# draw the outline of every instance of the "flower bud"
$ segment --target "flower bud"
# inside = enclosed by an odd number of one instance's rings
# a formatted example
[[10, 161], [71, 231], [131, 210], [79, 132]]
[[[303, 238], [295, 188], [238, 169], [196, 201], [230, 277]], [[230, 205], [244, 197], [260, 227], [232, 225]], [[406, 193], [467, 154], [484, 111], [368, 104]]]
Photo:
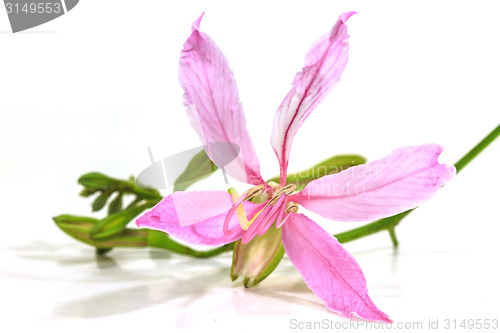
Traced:
[[110, 203], [108, 209], [108, 215], [111, 215], [122, 211], [123, 201], [122, 197], [122, 193], [119, 193]]
[[119, 186], [121, 182], [119, 180], [111, 178], [103, 174], [96, 172], [91, 172], [81, 176], [78, 180], [79, 183], [85, 187], [91, 189], [105, 189], [111, 187]]
[[103, 241], [108, 240], [121, 233], [125, 228], [130, 221], [148, 207], [144, 205], [140, 205], [132, 208], [109, 216], [97, 222], [92, 228], [90, 232], [90, 236], [92, 240], [97, 241]]
[[92, 211], [95, 212], [101, 210], [105, 205], [111, 194], [111, 192], [106, 191], [99, 195], [94, 201], [92, 205]]
[[267, 277], [277, 266], [283, 257], [284, 251], [282, 242], [281, 229], [272, 227], [262, 236], [257, 236], [251, 240], [248, 244], [243, 244], [240, 240], [235, 243], [233, 254], [233, 261], [231, 269], [231, 280], [236, 280], [239, 276], [243, 276], [244, 280], [244, 286], [248, 288], [256, 285]]

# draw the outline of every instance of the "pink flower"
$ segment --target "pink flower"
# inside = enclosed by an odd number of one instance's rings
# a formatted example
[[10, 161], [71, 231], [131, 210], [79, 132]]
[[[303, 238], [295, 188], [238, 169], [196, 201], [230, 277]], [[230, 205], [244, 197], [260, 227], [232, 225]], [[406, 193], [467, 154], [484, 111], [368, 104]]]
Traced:
[[[306, 55], [304, 68], [295, 77], [290, 91], [275, 114], [271, 143], [280, 164], [280, 184], [267, 184], [261, 176], [259, 162], [246, 127], [245, 118], [234, 78], [226, 59], [211, 38], [199, 30], [200, 18], [193, 24], [191, 36], [187, 40], [181, 55], [179, 76], [190, 121], [204, 144], [212, 142], [230, 142], [240, 146], [239, 156], [225, 170], [230, 176], [255, 186], [238, 197], [234, 190], [228, 191], [174, 192], [137, 220], [137, 225], [163, 231], [176, 238], [189, 243], [218, 246], [239, 240], [245, 245], [257, 235], [263, 235], [274, 225], [281, 230], [285, 252], [303, 277], [310, 289], [326, 303], [327, 308], [349, 317], [353, 314], [366, 319], [390, 322], [390, 318], [375, 305], [368, 295], [365, 278], [357, 262], [334, 237], [304, 215], [296, 212], [300, 205], [326, 218], [338, 221], [369, 221], [397, 214], [420, 205], [456, 174], [454, 166], [441, 164], [437, 161], [442, 149], [438, 144], [398, 148], [383, 159], [350, 168], [337, 174], [328, 175], [311, 182], [300, 192], [295, 193], [295, 185], [286, 185], [287, 167], [292, 141], [300, 126], [339, 80], [348, 60], [348, 38], [346, 22], [355, 12], [348, 12], [341, 15], [332, 29], [314, 44]], [[268, 199], [262, 203], [255, 203], [248, 200], [258, 192]]]

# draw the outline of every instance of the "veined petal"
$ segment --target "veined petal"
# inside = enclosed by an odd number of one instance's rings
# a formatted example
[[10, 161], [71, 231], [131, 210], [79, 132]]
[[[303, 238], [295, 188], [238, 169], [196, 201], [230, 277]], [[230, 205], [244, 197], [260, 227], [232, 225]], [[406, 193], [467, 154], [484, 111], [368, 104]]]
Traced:
[[428, 199], [456, 174], [454, 165], [438, 164], [438, 158], [443, 148], [436, 144], [427, 144], [422, 146], [400, 147], [384, 158], [364, 165], [355, 166], [337, 174], [325, 176], [309, 183], [302, 191], [289, 197], [291, 201], [299, 203], [308, 209], [324, 217], [338, 221], [369, 221], [393, 215], [416, 207]]
[[354, 313], [358, 316], [365, 319], [392, 322], [390, 318], [375, 305], [368, 295], [364, 274], [355, 260], [334, 237], [304, 215], [293, 213], [283, 227], [282, 235], [285, 252], [304, 279], [310, 289], [325, 302], [327, 308], [337, 312], [346, 317], [350, 317]]
[[[237, 86], [232, 72], [224, 55], [209, 36], [199, 31], [199, 24], [203, 15], [193, 24], [191, 36], [187, 40], [181, 53], [179, 68], [179, 75], [180, 83], [185, 92], [184, 101], [190, 121], [206, 148], [207, 155], [225, 172], [237, 180], [256, 185], [266, 183], [261, 179], [259, 162], [252, 142], [246, 127], [245, 116], [239, 98]], [[223, 160], [229, 157], [232, 162], [227, 165], [221, 165], [220, 158], [214, 158], [214, 154], [210, 149], [210, 144], [224, 142], [236, 144], [240, 149], [239, 153], [233, 145], [227, 145], [227, 149], [232, 151], [224, 152]]]
[[280, 164], [280, 182], [283, 187], [285, 182], [290, 150], [293, 139], [300, 126], [315, 108], [317, 104], [321, 102], [339, 80], [348, 60], [348, 37], [346, 22], [355, 12], [342, 13], [330, 32], [314, 44], [307, 54], [305, 60], [305, 66], [302, 71], [296, 74], [290, 91], [276, 112], [271, 137], [271, 143]]
[[[173, 237], [191, 244], [218, 246], [240, 239], [245, 232], [240, 226], [236, 214], [234, 214], [229, 223], [229, 230], [235, 231], [227, 236], [223, 231], [223, 225], [225, 217], [233, 202], [229, 193], [222, 191], [204, 191], [202, 192], [175, 192], [161, 201], [151, 210], [142, 215], [136, 222], [137, 226], [163, 231], [167, 233]], [[243, 204], [247, 214], [250, 218], [264, 204], [256, 204], [246, 201]]]

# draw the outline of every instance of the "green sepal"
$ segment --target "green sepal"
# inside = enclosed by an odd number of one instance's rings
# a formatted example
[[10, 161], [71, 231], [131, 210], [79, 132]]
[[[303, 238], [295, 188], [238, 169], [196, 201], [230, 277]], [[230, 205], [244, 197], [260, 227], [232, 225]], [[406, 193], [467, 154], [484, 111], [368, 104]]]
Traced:
[[111, 187], [116, 187], [120, 185], [122, 181], [107, 176], [101, 173], [95, 172], [91, 172], [81, 176], [78, 180], [79, 183], [85, 187], [91, 189], [105, 189]]
[[243, 244], [240, 239], [235, 243], [233, 253], [233, 260], [231, 268], [230, 276], [233, 282], [241, 275], [244, 279], [244, 286], [248, 288], [255, 286], [267, 277], [277, 266], [283, 257], [285, 252], [283, 247], [282, 240], [281, 229], [277, 229], [274, 223], [267, 232], [262, 236], [256, 236], [247, 244]]
[[218, 168], [210, 159], [206, 154], [203, 149], [193, 157], [184, 171], [176, 180], [174, 184], [174, 191], [185, 191], [186, 189], [197, 181], [203, 179], [207, 177], [218, 169]]
[[[325, 160], [306, 170], [293, 174], [289, 174], [286, 180], [286, 184], [295, 184], [297, 187], [297, 191], [301, 190], [310, 182], [326, 175], [338, 173], [353, 166], [354, 166], [366, 163], [366, 159], [364, 157], [357, 155], [337, 155]], [[268, 183], [271, 181], [279, 183], [279, 176], [269, 180]]]
[[104, 241], [108, 240], [121, 233], [122, 231], [132, 219], [142, 212], [147, 208], [153, 206], [149, 203], [145, 203], [145, 204], [138, 206], [132, 208], [106, 217], [100, 220], [94, 225], [90, 231], [90, 236], [92, 240], [97, 241]]

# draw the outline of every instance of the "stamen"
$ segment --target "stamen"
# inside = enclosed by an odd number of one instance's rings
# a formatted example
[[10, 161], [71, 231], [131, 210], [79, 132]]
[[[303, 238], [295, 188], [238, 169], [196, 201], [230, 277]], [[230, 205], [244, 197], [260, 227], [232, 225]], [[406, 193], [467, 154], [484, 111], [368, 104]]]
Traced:
[[283, 216], [285, 213], [286, 207], [288, 203], [286, 200], [284, 204], [283, 202], [281, 209], [280, 207], [279, 215], [276, 221], [276, 228], [282, 227], [280, 226], [284, 223], [282, 223]]
[[266, 206], [273, 205], [275, 205], [281, 197], [283, 193], [284, 194], [287, 196], [294, 192], [296, 188], [296, 186], [295, 184], [291, 184], [289, 185], [288, 185], [283, 188], [276, 193], [267, 204]]
[[284, 219], [282, 219], [278, 224], [277, 222], [277, 226], [275, 227], [279, 228], [285, 223], [292, 214], [293, 213], [288, 213], [288, 215], [286, 215]]
[[[227, 235], [232, 234], [235, 230], [229, 230], [229, 225], [233, 215], [236, 212], [240, 225], [243, 230], [247, 231], [242, 240], [243, 244], [246, 244], [254, 238], [256, 234], [263, 235], [276, 220], [277, 224], [276, 227], [279, 228], [292, 212], [296, 212], [299, 206], [295, 204], [288, 206], [286, 197], [296, 191], [296, 184], [290, 184], [277, 191], [275, 195], [268, 202], [264, 207], [254, 215], [249, 222], [242, 202], [250, 199], [261, 192], [265, 189], [265, 185], [258, 185], [248, 190], [238, 197], [237, 191], [231, 187], [228, 191], [232, 198], [233, 204], [226, 215], [223, 226], [223, 232]], [[269, 185], [276, 190], [280, 187], [276, 184]], [[285, 212], [288, 214], [283, 221], [282, 218]]]
[[257, 233], [261, 236], [269, 229], [276, 219], [279, 213], [279, 210], [281, 210], [282, 206], [286, 206], [286, 196], [287, 195], [283, 194], [267, 215], [266, 218], [265, 223], [263, 220], [258, 227]]
[[258, 214], [259, 216], [253, 221], [248, 229], [243, 236], [241, 240], [243, 244], [247, 244], [254, 238], [257, 233], [258, 226], [272, 208], [271, 206], [266, 206], [268, 207], [264, 207], [262, 211]]
[[299, 205], [294, 203], [290, 204], [286, 209], [285, 212], [288, 213], [296, 213], [298, 211]]
[[294, 184], [290, 184], [286, 186], [281, 189], [281, 191], [283, 191], [287, 196], [293, 193], [296, 189], [296, 185]]
[[229, 233], [228, 226], [234, 212], [236, 212], [240, 225], [243, 230], [247, 230], [256, 217], [260, 214], [260, 212], [256, 214], [252, 220], [248, 221], [244, 207], [242, 203], [243, 201], [251, 199], [251, 198], [264, 190], [264, 185], [258, 185], [244, 192], [239, 198], [236, 189], [232, 188], [228, 189], [228, 191], [231, 195], [233, 200], [233, 205], [226, 216], [224, 224], [224, 233], [227, 234]]
[[248, 224], [244, 230], [247, 230], [250, 225], [258, 218], [263, 211], [264, 211], [265, 207], [264, 208], [257, 212], [249, 222], [248, 220]]
[[250, 200], [252, 198], [256, 195], [263, 191], [265, 187], [264, 185], [258, 185], [254, 187], [246, 191], [246, 192], [248, 195], [246, 199], [246, 200]]
[[270, 181], [268, 184], [270, 187], [277, 191], [279, 190], [279, 184], [273, 181]]

